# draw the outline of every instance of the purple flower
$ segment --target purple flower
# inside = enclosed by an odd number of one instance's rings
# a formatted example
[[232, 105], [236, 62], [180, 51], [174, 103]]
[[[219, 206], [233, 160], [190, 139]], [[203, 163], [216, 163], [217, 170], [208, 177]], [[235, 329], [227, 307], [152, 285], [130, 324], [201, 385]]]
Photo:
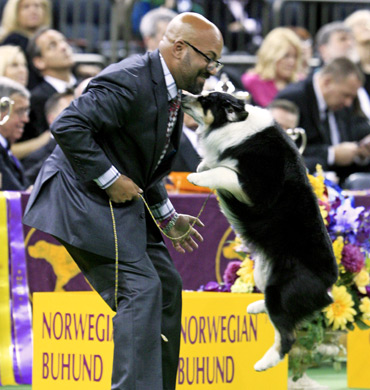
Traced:
[[370, 298], [370, 285], [369, 285], [365, 287], [366, 291], [366, 295]]
[[348, 244], [343, 247], [341, 264], [342, 263], [344, 267], [348, 272], [355, 273], [359, 272], [363, 268], [365, 261], [364, 256], [360, 249], [356, 246], [351, 244]]
[[236, 273], [239, 269], [241, 265], [242, 262], [240, 261], [233, 261], [229, 262], [225, 270], [223, 275], [223, 279], [226, 284], [233, 284], [238, 277], [238, 276]]
[[214, 281], [210, 281], [203, 287], [203, 291], [214, 292], [218, 292], [220, 290], [220, 286], [218, 282]]
[[360, 214], [364, 211], [364, 207], [358, 207], [354, 208], [351, 204], [351, 200], [349, 198], [344, 200], [344, 202], [336, 209], [336, 213], [335, 217], [336, 225], [334, 228], [336, 232], [341, 233], [348, 231], [356, 231], [360, 223], [359, 218]]

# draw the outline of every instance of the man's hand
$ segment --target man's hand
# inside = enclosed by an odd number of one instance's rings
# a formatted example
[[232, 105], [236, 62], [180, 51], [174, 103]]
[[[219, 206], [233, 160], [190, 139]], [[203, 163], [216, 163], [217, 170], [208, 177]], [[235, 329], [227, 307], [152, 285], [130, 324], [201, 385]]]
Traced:
[[[174, 248], [180, 253], [185, 253], [185, 251], [189, 252], [193, 252], [193, 250], [198, 248], [198, 244], [194, 241], [193, 236], [198, 242], [203, 242], [203, 238], [198, 231], [193, 228], [192, 225], [195, 220], [195, 224], [200, 227], [204, 227], [204, 225], [199, 219], [189, 215], [180, 214], [174, 226], [169, 230], [168, 234], [171, 238]], [[185, 237], [177, 239], [177, 237], [183, 236], [187, 231], [188, 233]]]
[[358, 155], [363, 159], [369, 158], [370, 156], [370, 135], [364, 138], [359, 142], [358, 151]]
[[124, 203], [124, 202], [139, 198], [139, 194], [143, 193], [143, 190], [138, 187], [131, 179], [123, 175], [121, 175], [112, 185], [105, 189], [106, 192], [111, 200], [116, 203]]
[[358, 147], [357, 143], [353, 142], [344, 142], [334, 146], [335, 158], [335, 164], [339, 165], [340, 166], [346, 166], [351, 165], [354, 161], [355, 158], [358, 154]]

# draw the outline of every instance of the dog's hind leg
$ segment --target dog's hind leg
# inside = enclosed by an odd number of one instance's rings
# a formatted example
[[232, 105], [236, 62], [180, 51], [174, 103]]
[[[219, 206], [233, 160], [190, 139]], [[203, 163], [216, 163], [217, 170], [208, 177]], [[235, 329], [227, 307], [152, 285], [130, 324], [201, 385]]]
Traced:
[[256, 371], [263, 371], [276, 365], [285, 358], [284, 357], [290, 350], [295, 341], [295, 331], [294, 333], [295, 321], [284, 308], [282, 304], [281, 290], [275, 286], [268, 285], [265, 290], [265, 300], [266, 310], [268, 314], [275, 331], [275, 338], [274, 343], [270, 349], [265, 354], [262, 359], [257, 362], [254, 367]]
[[278, 329], [274, 327], [275, 332], [275, 336], [274, 343], [261, 359], [253, 366], [256, 371], [264, 371], [275, 366], [284, 359], [285, 354], [288, 353], [295, 340], [294, 333], [292, 332], [287, 332], [281, 333]]
[[241, 187], [239, 182], [237, 173], [234, 171], [225, 167], [217, 167], [208, 170], [196, 173], [192, 173], [187, 176], [188, 181], [193, 184], [199, 186], [207, 187], [211, 189], [220, 190], [224, 190], [229, 192], [233, 195], [240, 201], [244, 203], [251, 204], [251, 201]]

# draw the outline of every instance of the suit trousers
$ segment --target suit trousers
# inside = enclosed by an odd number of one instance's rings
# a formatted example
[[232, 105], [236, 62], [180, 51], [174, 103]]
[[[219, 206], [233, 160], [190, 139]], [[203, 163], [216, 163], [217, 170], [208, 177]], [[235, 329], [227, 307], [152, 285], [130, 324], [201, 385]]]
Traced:
[[[174, 266], [173, 262], [157, 228], [153, 221], [147, 215], [147, 246], [145, 255], [137, 261], [132, 262], [119, 259], [118, 269], [118, 306], [116, 311], [115, 304], [115, 260], [97, 255], [70, 245], [57, 238], [64, 245], [87, 279], [104, 300], [116, 313], [113, 319], [114, 352], [111, 390], [175, 390], [180, 343], [182, 295], [182, 283], [181, 278]], [[167, 337], [167, 342], [162, 339], [161, 334]]]

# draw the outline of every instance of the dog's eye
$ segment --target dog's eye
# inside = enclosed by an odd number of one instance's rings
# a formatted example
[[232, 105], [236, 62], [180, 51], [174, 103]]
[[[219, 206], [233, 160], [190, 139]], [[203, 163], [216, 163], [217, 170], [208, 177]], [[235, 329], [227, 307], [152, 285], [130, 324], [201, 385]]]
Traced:
[[226, 112], [229, 114], [233, 113], [235, 111], [230, 107], [226, 109]]

